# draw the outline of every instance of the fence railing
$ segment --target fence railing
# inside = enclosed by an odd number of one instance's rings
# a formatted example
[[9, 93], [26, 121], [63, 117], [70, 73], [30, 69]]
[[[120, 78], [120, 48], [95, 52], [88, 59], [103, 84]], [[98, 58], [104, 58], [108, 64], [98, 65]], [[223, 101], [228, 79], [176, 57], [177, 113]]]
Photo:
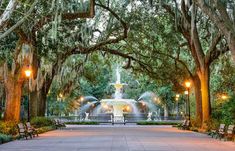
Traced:
[[128, 114], [121, 117], [116, 117], [118, 116], [113, 117], [112, 114], [101, 114], [99, 115], [90, 115], [87, 117], [81, 115], [79, 116], [50, 116], [50, 118], [57, 119], [64, 122], [75, 122], [88, 121], [92, 121], [100, 123], [123, 123], [121, 122], [128, 123], [136, 123], [142, 121], [176, 121], [183, 120], [183, 117], [179, 116], [170, 116], [166, 117], [162, 116], [157, 116], [149, 117], [145, 114], [140, 114], [136, 115], [132, 114]]

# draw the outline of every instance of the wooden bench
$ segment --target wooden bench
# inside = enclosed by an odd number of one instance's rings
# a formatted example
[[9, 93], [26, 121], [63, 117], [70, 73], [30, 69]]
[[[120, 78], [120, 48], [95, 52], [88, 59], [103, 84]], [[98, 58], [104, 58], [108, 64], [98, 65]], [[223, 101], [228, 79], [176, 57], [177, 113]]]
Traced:
[[179, 129], [188, 130], [190, 127], [190, 121], [186, 119], [178, 126]]
[[178, 125], [179, 130], [180, 129], [183, 129], [183, 125], [185, 125], [187, 120], [185, 119], [182, 123]]
[[27, 131], [33, 133], [31, 134], [35, 137], [36, 136], [38, 136], [38, 132], [37, 129], [32, 126], [31, 126], [30, 122], [27, 122], [26, 125]]
[[212, 129], [214, 130], [210, 130], [212, 131], [208, 134], [211, 135], [212, 138], [216, 137], [214, 138], [220, 138], [220, 139], [224, 136], [225, 132], [225, 124], [220, 124], [219, 129], [218, 130]]
[[185, 130], [189, 130], [190, 126], [190, 120], [186, 120], [186, 122], [182, 125], [182, 129]]
[[56, 119], [55, 121], [54, 119], [54, 123], [56, 127], [56, 129], [64, 127], [66, 127], [65, 123], [60, 121], [61, 120]]
[[17, 124], [17, 125], [20, 138], [26, 138], [27, 140], [28, 136], [31, 138], [32, 138], [32, 132], [28, 131], [26, 127], [25, 127], [23, 123], [21, 123]]
[[230, 140], [229, 139], [233, 140], [235, 136], [235, 125], [229, 125], [225, 135], [226, 140]]

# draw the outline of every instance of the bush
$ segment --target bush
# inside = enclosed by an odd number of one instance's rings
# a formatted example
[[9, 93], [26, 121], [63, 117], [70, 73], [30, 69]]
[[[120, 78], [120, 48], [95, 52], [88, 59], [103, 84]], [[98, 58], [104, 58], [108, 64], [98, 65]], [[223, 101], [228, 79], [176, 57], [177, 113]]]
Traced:
[[220, 123], [223, 123], [227, 125], [231, 124], [235, 124], [235, 97], [234, 95], [232, 96], [227, 100], [216, 100], [216, 104], [213, 109], [212, 112], [213, 110], [212, 114], [212, 118]]
[[82, 121], [80, 122], [66, 122], [66, 124], [75, 125], [97, 125], [100, 123], [93, 121]]
[[35, 126], [33, 127], [38, 128], [48, 126], [53, 126], [54, 124], [53, 120], [50, 119], [46, 117], [35, 117], [33, 118], [32, 118], [31, 122], [32, 126]]
[[0, 133], [8, 135], [16, 135], [18, 132], [17, 127], [17, 123], [12, 121], [3, 121], [5, 122], [1, 121], [0, 122]]
[[1, 134], [0, 135], [0, 144], [8, 142], [13, 140], [13, 137], [9, 135]]
[[136, 123], [138, 124], [136, 125], [177, 125], [180, 123], [176, 122], [163, 122], [165, 121], [161, 122], [149, 121], [141, 121]]

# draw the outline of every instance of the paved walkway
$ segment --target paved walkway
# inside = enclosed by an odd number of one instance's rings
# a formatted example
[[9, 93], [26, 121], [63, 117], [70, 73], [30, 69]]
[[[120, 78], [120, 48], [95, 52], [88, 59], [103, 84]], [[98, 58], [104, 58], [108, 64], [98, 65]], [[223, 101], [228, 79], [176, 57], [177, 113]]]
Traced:
[[180, 130], [166, 126], [137, 126], [133, 125], [129, 126], [109, 126], [71, 126], [63, 130], [58, 130], [49, 132], [41, 135], [37, 138], [30, 140], [19, 140], [4, 144], [0, 146], [0, 151], [149, 151], [207, 151], [235, 151], [235, 142], [227, 142], [216, 140], [211, 138], [206, 135], [187, 131]]

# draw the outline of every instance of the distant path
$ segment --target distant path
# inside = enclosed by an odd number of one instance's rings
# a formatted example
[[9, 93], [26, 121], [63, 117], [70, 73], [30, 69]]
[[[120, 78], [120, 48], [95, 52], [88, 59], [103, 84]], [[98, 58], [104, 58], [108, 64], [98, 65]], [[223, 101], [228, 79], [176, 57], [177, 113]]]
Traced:
[[203, 134], [180, 130], [166, 126], [156, 126], [118, 125], [113, 126], [109, 125], [95, 125], [93, 126], [70, 126], [63, 130], [59, 130], [53, 131], [43, 134], [38, 137], [31, 140], [19, 140], [4, 144], [0, 146], [0, 151], [151, 151], [218, 151], [235, 151], [235, 142], [226, 142], [213, 139]]

